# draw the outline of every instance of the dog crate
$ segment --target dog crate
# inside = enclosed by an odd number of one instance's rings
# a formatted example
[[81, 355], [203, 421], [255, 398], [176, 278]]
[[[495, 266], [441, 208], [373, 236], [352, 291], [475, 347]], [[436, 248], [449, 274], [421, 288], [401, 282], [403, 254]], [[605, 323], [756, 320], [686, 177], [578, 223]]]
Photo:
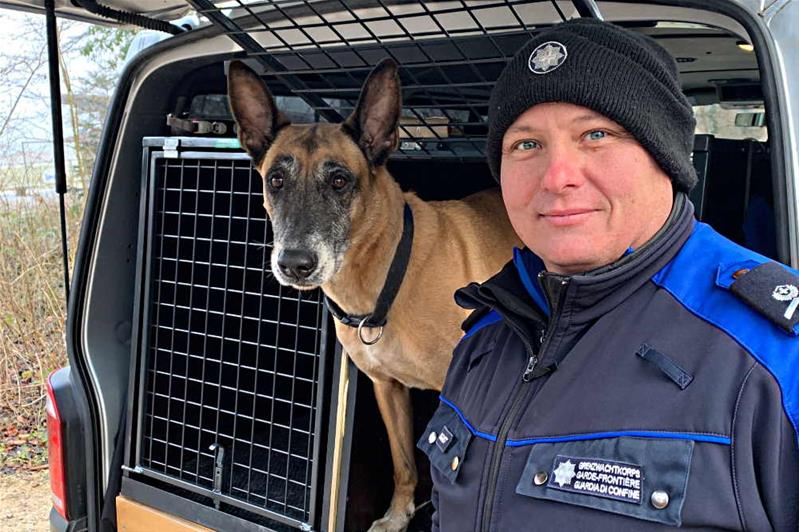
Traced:
[[148, 138], [144, 140], [139, 259], [140, 290], [138, 338], [134, 346], [134, 363], [128, 438], [129, 475], [140, 491], [147, 485], [234, 514], [247, 515], [249, 521], [274, 529], [312, 529], [320, 519], [327, 444], [327, 418], [330, 414], [331, 368], [336, 346], [320, 291], [301, 292], [279, 285], [270, 272], [271, 230], [262, 205], [261, 179], [235, 141], [179, 138]]

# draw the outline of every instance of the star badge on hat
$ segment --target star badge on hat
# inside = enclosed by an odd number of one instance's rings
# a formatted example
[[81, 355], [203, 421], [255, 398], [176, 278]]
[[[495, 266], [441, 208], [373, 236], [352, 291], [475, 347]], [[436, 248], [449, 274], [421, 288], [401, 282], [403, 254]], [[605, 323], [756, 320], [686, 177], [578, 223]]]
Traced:
[[564, 63], [568, 55], [566, 48], [563, 44], [556, 41], [549, 41], [537, 46], [528, 59], [528, 66], [533, 73], [538, 74], [546, 74], [556, 69]]

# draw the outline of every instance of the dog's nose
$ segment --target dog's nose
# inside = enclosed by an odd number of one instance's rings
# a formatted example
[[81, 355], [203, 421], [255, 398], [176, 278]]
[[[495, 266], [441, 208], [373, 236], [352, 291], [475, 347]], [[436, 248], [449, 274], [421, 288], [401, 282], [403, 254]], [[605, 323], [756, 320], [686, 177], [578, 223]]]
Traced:
[[283, 249], [278, 256], [277, 264], [283, 274], [289, 277], [297, 279], [305, 279], [313, 272], [317, 265], [317, 258], [315, 254], [306, 250], [292, 249]]

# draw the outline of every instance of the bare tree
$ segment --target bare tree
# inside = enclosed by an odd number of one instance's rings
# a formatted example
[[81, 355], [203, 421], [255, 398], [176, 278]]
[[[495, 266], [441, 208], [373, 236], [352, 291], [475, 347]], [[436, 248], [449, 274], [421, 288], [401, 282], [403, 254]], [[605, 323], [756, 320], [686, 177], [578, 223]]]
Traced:
[[81, 137], [79, 133], [80, 127], [78, 113], [78, 106], [64, 55], [63, 50], [59, 49], [58, 57], [61, 77], [61, 81], [63, 85], [62, 102], [67, 103], [72, 129], [72, 141], [76, 163], [77, 174], [83, 190], [87, 190], [88, 175], [83, 163]]
[[38, 161], [33, 144], [34, 138], [39, 136], [36, 125], [41, 105], [32, 102], [40, 101], [44, 94], [41, 89], [46, 82], [46, 49], [43, 35], [43, 24], [38, 24], [32, 16], [17, 17], [19, 24], [15, 24], [10, 39], [14, 43], [14, 47], [0, 47], [0, 93], [2, 100], [0, 109], [0, 189], [30, 186], [30, 162]]
[[[68, 41], [67, 45], [75, 49], [74, 57], [80, 57], [92, 66], [78, 75], [74, 86], [70, 83], [67, 90], [70, 109], [73, 116], [73, 133], [75, 154], [79, 171], [84, 187], [93, 165], [108, 107], [118, 78], [118, 74], [129, 46], [137, 30], [100, 26], [89, 26], [82, 32]], [[65, 76], [65, 86], [69, 78]]]

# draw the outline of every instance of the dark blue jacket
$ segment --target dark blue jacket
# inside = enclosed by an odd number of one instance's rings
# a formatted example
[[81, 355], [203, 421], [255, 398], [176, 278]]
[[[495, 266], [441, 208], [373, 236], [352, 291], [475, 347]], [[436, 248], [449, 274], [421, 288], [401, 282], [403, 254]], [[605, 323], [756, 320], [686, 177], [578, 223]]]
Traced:
[[520, 252], [494, 279], [459, 290], [456, 298], [461, 306], [476, 309], [463, 328], [468, 331], [455, 350], [438, 409], [418, 445], [430, 458], [434, 483], [434, 531], [648, 531], [670, 526], [694, 530], [799, 530], [799, 446], [796, 427], [799, 420], [799, 313], [788, 308], [799, 293], [799, 279], [792, 271], [733, 244], [693, 218], [693, 208], [680, 193], [668, 223], [650, 243], [605, 268], [570, 277], [544, 272], [542, 262], [528, 251]]

